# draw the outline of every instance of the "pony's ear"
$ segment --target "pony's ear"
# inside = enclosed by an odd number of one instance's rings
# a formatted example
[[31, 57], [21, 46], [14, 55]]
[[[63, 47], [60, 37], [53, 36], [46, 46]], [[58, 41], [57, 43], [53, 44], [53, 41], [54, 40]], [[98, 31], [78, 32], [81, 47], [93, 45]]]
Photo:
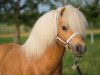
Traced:
[[59, 14], [62, 18], [65, 8], [65, 7], [62, 7], [61, 12], [60, 10]]

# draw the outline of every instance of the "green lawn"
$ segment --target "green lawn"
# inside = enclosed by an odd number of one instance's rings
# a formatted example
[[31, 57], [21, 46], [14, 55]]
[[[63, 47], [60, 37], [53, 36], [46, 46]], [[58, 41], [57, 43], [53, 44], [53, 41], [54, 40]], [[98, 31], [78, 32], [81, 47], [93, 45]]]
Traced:
[[[100, 34], [95, 34], [95, 39], [94, 44], [91, 44], [90, 41], [90, 36], [88, 35], [86, 39], [87, 50], [85, 54], [80, 60], [79, 64], [81, 69], [83, 73], [83, 75], [100, 75]], [[78, 75], [76, 71], [75, 71], [71, 68], [74, 60], [74, 57], [71, 52], [66, 52], [63, 59], [63, 75]], [[5, 38], [0, 38], [0, 44], [5, 43], [13, 42], [13, 38], [11, 37], [7, 37]], [[24, 43], [24, 41], [25, 41], [27, 37], [21, 37], [21, 42]]]
[[[0, 37], [0, 44], [7, 43], [12, 43], [14, 40], [14, 38], [12, 37]], [[28, 37], [24, 37], [22, 36], [20, 40], [21, 42], [21, 44], [23, 44], [27, 38]]]

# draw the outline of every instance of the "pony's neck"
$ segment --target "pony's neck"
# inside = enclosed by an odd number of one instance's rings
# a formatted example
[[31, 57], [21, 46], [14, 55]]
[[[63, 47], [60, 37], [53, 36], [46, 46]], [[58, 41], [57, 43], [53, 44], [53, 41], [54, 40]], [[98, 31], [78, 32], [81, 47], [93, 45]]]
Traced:
[[50, 61], [53, 60], [54, 60], [54, 61], [56, 64], [61, 61], [64, 53], [65, 48], [62, 44], [57, 41], [58, 42], [55, 42], [52, 46], [48, 47], [46, 51], [48, 52], [45, 52], [44, 56], [47, 58], [47, 56]]
[[[63, 48], [65, 47], [57, 42], [53, 44], [49, 47], [47, 49], [45, 52], [46, 53], [42, 53], [44, 54], [39, 58], [38, 58], [35, 60], [34, 59], [33, 57], [33, 63], [35, 61], [35, 62], [35, 66], [36, 64], [38, 68], [41, 64], [44, 64], [42, 66], [42, 70], [45, 70], [43, 69], [48, 70], [49, 68], [49, 71], [53, 71], [57, 69], [59, 66], [61, 70], [61, 68], [62, 58], [64, 54], [65, 49]], [[38, 65], [39, 65], [39, 66], [38, 67]]]
[[62, 46], [62, 42], [61, 44], [57, 39], [55, 43], [54, 43], [46, 49], [41, 58], [43, 57], [44, 59], [47, 58], [49, 59], [47, 60], [49, 60], [54, 58], [56, 61], [55, 57], [56, 58], [59, 59], [57, 58], [61, 59], [63, 55], [65, 48], [63, 44]]

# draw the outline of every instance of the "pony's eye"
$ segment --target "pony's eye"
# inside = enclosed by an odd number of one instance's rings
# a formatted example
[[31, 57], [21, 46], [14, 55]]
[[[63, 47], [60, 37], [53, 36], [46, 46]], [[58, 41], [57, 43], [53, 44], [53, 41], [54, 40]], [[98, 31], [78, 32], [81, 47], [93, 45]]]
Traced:
[[62, 27], [62, 30], [67, 31], [67, 27], [64, 25], [60, 27]]

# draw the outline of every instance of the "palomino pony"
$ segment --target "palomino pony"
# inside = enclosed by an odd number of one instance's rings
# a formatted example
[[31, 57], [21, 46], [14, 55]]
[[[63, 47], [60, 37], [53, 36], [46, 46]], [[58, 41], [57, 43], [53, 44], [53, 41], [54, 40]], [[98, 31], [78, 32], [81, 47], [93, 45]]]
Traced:
[[66, 5], [68, 6], [61, 7], [55, 10], [53, 10], [45, 14], [41, 17], [39, 19], [34, 26], [34, 27], [28, 39], [23, 45], [19, 45], [11, 43], [12, 44], [6, 44], [0, 45], [0, 75], [61, 75], [62, 71], [62, 58], [64, 54], [65, 48], [66, 47], [70, 48], [71, 49], [73, 54], [77, 57], [81, 57], [84, 54], [85, 50], [85, 44], [83, 39], [84, 39], [85, 34], [88, 25], [86, 20], [83, 14], [77, 9], [70, 5]]

